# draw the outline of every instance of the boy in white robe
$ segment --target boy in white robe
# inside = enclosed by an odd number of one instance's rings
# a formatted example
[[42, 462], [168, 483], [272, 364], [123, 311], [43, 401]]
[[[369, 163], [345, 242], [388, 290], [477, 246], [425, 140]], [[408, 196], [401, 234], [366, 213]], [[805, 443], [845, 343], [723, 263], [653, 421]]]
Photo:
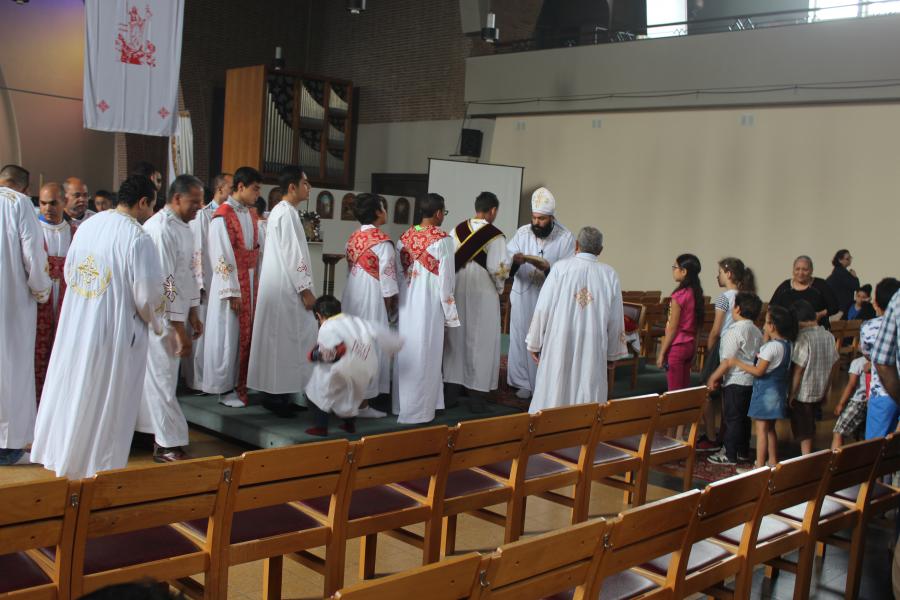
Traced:
[[398, 286], [400, 290], [399, 333], [405, 343], [395, 360], [394, 392], [392, 399], [392, 411], [398, 415], [398, 423], [427, 423], [434, 419], [435, 411], [444, 408], [442, 368], [444, 332], [446, 328], [460, 327], [454, 294], [454, 253], [452, 239], [440, 228], [446, 214], [443, 196], [434, 193], [426, 195], [421, 207], [423, 218], [421, 224], [407, 230], [400, 239], [397, 247], [401, 267], [398, 271]]
[[482, 192], [475, 200], [476, 216], [457, 225], [452, 232], [455, 248], [455, 299], [461, 327], [446, 330], [443, 376], [446, 383], [465, 387], [469, 392], [468, 406], [471, 412], [486, 412], [485, 395], [498, 387], [500, 359], [500, 338], [501, 332], [499, 296], [502, 292], [510, 270], [505, 235], [493, 225], [499, 209], [499, 199], [492, 192]]
[[341, 312], [341, 304], [334, 296], [326, 295], [316, 299], [314, 311], [320, 325], [316, 345], [307, 357], [315, 366], [306, 390], [314, 417], [314, 427], [307, 429], [306, 434], [318, 436], [327, 436], [329, 413], [333, 413], [343, 420], [342, 429], [349, 433], [355, 433], [355, 418], [359, 411], [360, 404], [372, 379], [377, 376], [379, 368], [379, 354], [389, 356], [397, 352], [403, 344], [400, 338], [385, 327], [367, 321]]
[[51, 280], [46, 271], [47, 259], [39, 224], [30, 198], [23, 193], [28, 189], [29, 171], [15, 165], [8, 165], [0, 169], [0, 283], [0, 396], [0, 465], [29, 464], [30, 456], [24, 449], [32, 440], [36, 413], [34, 367], [34, 349], [37, 303], [47, 303], [51, 290]]
[[254, 321], [247, 382], [248, 386], [264, 393], [263, 406], [281, 417], [293, 417], [297, 394], [303, 393], [313, 368], [303, 357], [315, 343], [317, 327], [312, 311], [314, 300], [311, 260], [303, 226], [298, 210], [300, 203], [308, 198], [310, 184], [303, 170], [297, 166], [287, 166], [281, 171], [279, 179], [284, 192], [281, 201], [271, 212], [266, 225], [268, 248], [263, 257], [260, 276], [258, 301]]
[[[65, 266], [67, 291], [35, 427], [32, 460], [72, 480], [89, 477], [99, 471], [126, 467], [140, 404], [147, 359], [148, 329], [159, 333], [164, 329], [162, 320], [164, 284], [155, 244], [139, 224], [152, 215], [156, 192], [151, 180], [142, 176], [132, 176], [120, 185], [117, 209], [99, 214], [82, 224], [70, 247]], [[95, 359], [100, 353], [106, 358], [101, 361]]]
[[[387, 219], [387, 206], [384, 198], [373, 194], [364, 193], [357, 195], [354, 205], [354, 214], [362, 226], [350, 236], [346, 246], [346, 256], [349, 267], [347, 281], [342, 297], [342, 305], [345, 313], [387, 327], [392, 322], [396, 324], [398, 296], [395, 247], [390, 237], [380, 229]], [[367, 389], [358, 416], [362, 418], [381, 418], [387, 414], [372, 407], [369, 402], [382, 394], [389, 395], [391, 390], [391, 357], [379, 354], [379, 370]]]
[[525, 341], [540, 292], [553, 264], [559, 260], [573, 256], [575, 252], [575, 237], [555, 219], [556, 199], [547, 188], [538, 188], [532, 195], [532, 224], [520, 227], [508, 244], [508, 253], [513, 256], [512, 275], [514, 279], [510, 297], [510, 331], [507, 378], [510, 386], [518, 388], [517, 397], [521, 399], [529, 398], [534, 388], [537, 368], [528, 353]]
[[[175, 348], [168, 343], [169, 339], [151, 332], [149, 337], [148, 362], [136, 431], [155, 435], [153, 461], [161, 463], [188, 459], [184, 449], [189, 443], [188, 425], [176, 395], [178, 371], [181, 358], [190, 355], [193, 340], [202, 336], [203, 326], [197, 315], [200, 295], [196, 280], [191, 271], [191, 259], [193, 252], [193, 239], [189, 224], [198, 211], [203, 193], [202, 181], [192, 176], [183, 174], [176, 177], [170, 187], [167, 205], [144, 224], [144, 229], [154, 241], [164, 276], [165, 320], [174, 334]], [[187, 329], [189, 322], [191, 334]]]
[[594, 227], [584, 227], [579, 231], [575, 257], [556, 262], [540, 293], [526, 341], [528, 350], [537, 366], [536, 388], [528, 412], [535, 413], [546, 408], [585, 403], [605, 403], [607, 399], [607, 364], [628, 355], [624, 339], [624, 319], [621, 290], [618, 275], [609, 265], [599, 262], [598, 257], [602, 250], [603, 235]]
[[[220, 173], [211, 179], [210, 188], [213, 192], [211, 200], [199, 210], [190, 224], [194, 245], [192, 261], [192, 270], [201, 294], [201, 300], [197, 309], [198, 319], [205, 324], [209, 300], [209, 295], [213, 274], [213, 267], [210, 259], [208, 239], [209, 226], [213, 216], [220, 204], [226, 201], [232, 191], [232, 175], [228, 173]], [[182, 375], [188, 387], [197, 391], [202, 390], [204, 345], [202, 341], [192, 345], [191, 355], [182, 359]]]

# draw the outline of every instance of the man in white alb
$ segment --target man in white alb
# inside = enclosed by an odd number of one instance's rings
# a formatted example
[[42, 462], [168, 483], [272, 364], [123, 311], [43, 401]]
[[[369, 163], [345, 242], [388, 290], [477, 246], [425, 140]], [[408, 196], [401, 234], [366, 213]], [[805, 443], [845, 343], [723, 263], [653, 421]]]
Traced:
[[254, 320], [247, 385], [264, 393], [263, 406], [280, 416], [291, 417], [294, 411], [296, 395], [304, 391], [311, 375], [313, 365], [306, 360], [307, 353], [315, 346], [318, 327], [312, 310], [315, 303], [310, 255], [298, 207], [309, 195], [310, 183], [300, 166], [287, 166], [280, 172], [279, 181], [283, 193], [282, 200], [271, 210], [267, 225], [267, 250], [264, 254], [260, 271], [258, 303]]
[[429, 193], [421, 204], [422, 222], [406, 231], [400, 238], [397, 247], [401, 267], [398, 276], [400, 293], [399, 316], [399, 333], [405, 344], [396, 357], [392, 411], [398, 415], [398, 423], [426, 423], [434, 419], [436, 409], [444, 409], [442, 370], [444, 328], [460, 327], [454, 296], [454, 255], [452, 239], [440, 227], [446, 214], [444, 199], [439, 194]]
[[[147, 371], [144, 381], [142, 399], [136, 431], [154, 435], [154, 460], [161, 463], [187, 459], [184, 447], [189, 444], [187, 423], [176, 395], [178, 371], [181, 358], [190, 355], [192, 340], [202, 336], [203, 326], [197, 315], [200, 295], [196, 280], [191, 271], [191, 259], [193, 252], [193, 240], [189, 224], [198, 211], [203, 193], [203, 183], [191, 175], [182, 174], [176, 177], [169, 189], [167, 204], [143, 225], [155, 244], [164, 280], [165, 311], [163, 317], [174, 335], [175, 347], [170, 344], [172, 336], [166, 337], [150, 332]], [[190, 336], [187, 331], [188, 321], [192, 332]]]
[[34, 369], [34, 347], [37, 304], [47, 302], [51, 289], [51, 282], [46, 270], [47, 260], [41, 232], [31, 199], [25, 195], [29, 182], [29, 171], [16, 165], [6, 165], [0, 171], [0, 274], [0, 387], [0, 466], [30, 463], [29, 453], [23, 449], [32, 441], [36, 411]]
[[584, 403], [605, 403], [607, 399], [607, 363], [628, 356], [624, 338], [624, 321], [621, 288], [618, 276], [614, 269], [597, 259], [603, 248], [603, 235], [594, 227], [584, 227], [578, 233], [575, 256], [555, 263], [541, 290], [526, 340], [527, 347], [533, 361], [538, 364], [536, 382], [529, 412], [536, 413], [542, 409]]
[[[70, 247], [65, 266], [67, 289], [36, 423], [31, 460], [72, 480], [89, 477], [97, 472], [126, 466], [140, 405], [147, 360], [148, 330], [162, 332], [162, 321], [164, 284], [155, 245], [140, 224], [152, 215], [156, 191], [151, 181], [144, 176], [131, 176], [119, 186], [117, 209], [99, 214], [82, 224]], [[106, 360], [95, 360], [101, 352]]]
[[88, 190], [86, 185], [77, 177], [70, 177], [64, 181], [63, 187], [65, 196], [64, 219], [76, 228], [87, 219], [97, 214], [88, 208]]
[[[358, 194], [354, 203], [354, 214], [362, 226], [350, 236], [346, 246], [346, 255], [349, 268], [348, 276], [341, 303], [345, 314], [352, 315], [387, 328], [391, 322], [396, 323], [398, 294], [395, 247], [390, 237], [379, 228], [386, 223], [388, 205], [383, 197], [368, 193]], [[391, 357], [381, 352], [380, 347], [376, 345], [374, 349], [378, 357], [379, 367], [375, 377], [370, 381], [357, 416], [364, 418], [381, 418], [387, 414], [372, 407], [369, 402], [382, 394], [391, 394]]]
[[510, 297], [510, 329], [507, 378], [510, 386], [518, 388], [517, 397], [524, 400], [530, 397], [534, 388], [537, 368], [527, 352], [525, 340], [541, 288], [553, 264], [561, 259], [571, 257], [575, 251], [575, 239], [571, 232], [555, 220], [556, 201], [551, 192], [541, 186], [532, 195], [532, 224], [520, 227], [506, 247], [513, 258], [512, 273], [514, 280]]
[[261, 251], [255, 204], [260, 192], [262, 177], [259, 172], [250, 167], [241, 167], [233, 175], [233, 193], [214, 213], [209, 230], [208, 242], [213, 274], [208, 295], [209, 306], [205, 323], [204, 360], [202, 387], [204, 392], [220, 395], [219, 402], [227, 407], [240, 408], [247, 405], [247, 377], [259, 278], [259, 256]]
[[43, 237], [43, 246], [48, 256], [48, 269], [52, 284], [52, 290], [49, 302], [38, 306], [35, 346], [35, 369], [36, 397], [39, 402], [49, 362], [66, 287], [64, 276], [64, 262], [76, 228], [63, 219], [64, 196], [61, 185], [51, 182], [43, 185], [39, 193], [39, 220]]
[[[201, 208], [190, 223], [190, 227], [193, 237], [193, 254], [191, 267], [198, 286], [201, 292], [201, 302], [197, 309], [198, 319], [205, 324], [209, 300], [209, 292], [213, 275], [213, 268], [210, 260], [208, 240], [209, 225], [215, 212], [227, 199], [232, 191], [232, 175], [227, 173], [221, 173], [212, 178], [210, 186], [213, 192], [211, 201]], [[188, 388], [202, 391], [204, 344], [202, 340], [192, 345], [191, 354], [182, 359], [182, 375]], [[191, 335], [189, 322], [187, 326]]]
[[500, 356], [500, 304], [499, 299], [510, 271], [505, 235], [493, 225], [499, 209], [499, 201], [495, 194], [483, 191], [475, 200], [475, 218], [465, 220], [456, 226], [452, 234], [455, 247], [455, 299], [461, 326], [446, 331], [443, 376], [445, 382], [467, 388], [470, 394], [469, 407], [472, 412], [486, 412], [485, 395], [498, 387]]

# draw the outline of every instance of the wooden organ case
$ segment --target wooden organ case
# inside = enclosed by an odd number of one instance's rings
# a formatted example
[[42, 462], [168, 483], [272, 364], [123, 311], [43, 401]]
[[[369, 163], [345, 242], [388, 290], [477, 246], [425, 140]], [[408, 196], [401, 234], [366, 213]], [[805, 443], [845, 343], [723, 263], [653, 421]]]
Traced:
[[233, 173], [240, 166], [251, 166], [260, 171], [267, 182], [274, 183], [281, 168], [289, 164], [299, 164], [304, 168], [314, 187], [352, 188], [355, 136], [354, 89], [351, 81], [326, 78], [289, 70], [277, 70], [261, 65], [227, 70], [226, 78], [225, 109], [222, 161], [222, 171]]

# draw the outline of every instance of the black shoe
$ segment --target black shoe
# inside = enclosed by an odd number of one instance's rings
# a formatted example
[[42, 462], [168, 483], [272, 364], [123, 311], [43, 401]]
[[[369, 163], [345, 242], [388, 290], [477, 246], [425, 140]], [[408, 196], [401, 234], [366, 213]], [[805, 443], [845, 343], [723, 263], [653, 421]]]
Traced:
[[273, 401], [265, 400], [261, 403], [263, 407], [277, 416], [281, 418], [294, 418], [294, 411], [293, 404]]
[[190, 458], [182, 447], [164, 447], [154, 444], [154, 448], [153, 461], [159, 463], [168, 463], [186, 460]]

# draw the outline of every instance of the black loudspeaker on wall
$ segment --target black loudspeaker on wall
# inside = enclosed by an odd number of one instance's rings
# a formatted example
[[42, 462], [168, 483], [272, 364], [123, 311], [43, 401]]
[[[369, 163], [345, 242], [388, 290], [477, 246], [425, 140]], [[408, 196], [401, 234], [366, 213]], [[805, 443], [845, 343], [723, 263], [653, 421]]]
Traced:
[[482, 130], [463, 128], [461, 132], [459, 154], [464, 156], [479, 158], [481, 153], [483, 134]]

